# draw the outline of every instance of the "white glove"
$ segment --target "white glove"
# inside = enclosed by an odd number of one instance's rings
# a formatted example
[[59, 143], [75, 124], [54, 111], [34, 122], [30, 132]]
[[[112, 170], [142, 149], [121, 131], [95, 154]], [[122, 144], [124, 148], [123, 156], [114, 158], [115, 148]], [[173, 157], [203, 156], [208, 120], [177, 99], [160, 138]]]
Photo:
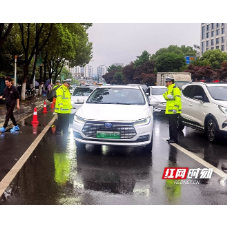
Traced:
[[174, 108], [173, 113], [177, 113], [177, 109], [176, 111]]
[[168, 99], [173, 99], [173, 95], [167, 95]]

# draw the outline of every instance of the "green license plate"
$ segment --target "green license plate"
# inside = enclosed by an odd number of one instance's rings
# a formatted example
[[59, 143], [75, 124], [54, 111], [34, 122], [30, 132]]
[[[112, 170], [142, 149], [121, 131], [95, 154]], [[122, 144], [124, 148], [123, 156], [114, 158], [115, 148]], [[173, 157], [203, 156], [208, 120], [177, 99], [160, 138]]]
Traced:
[[98, 138], [102, 138], [115, 139], [120, 139], [120, 132], [103, 131], [97, 131], [96, 137]]

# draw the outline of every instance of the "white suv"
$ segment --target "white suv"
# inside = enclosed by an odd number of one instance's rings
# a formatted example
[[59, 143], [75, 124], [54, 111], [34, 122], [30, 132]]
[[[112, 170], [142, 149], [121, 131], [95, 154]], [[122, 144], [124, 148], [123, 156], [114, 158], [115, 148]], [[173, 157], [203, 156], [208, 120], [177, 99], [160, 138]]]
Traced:
[[148, 103], [148, 100], [144, 92], [140, 86], [126, 86], [119, 85], [115, 86], [104, 86], [96, 88], [91, 94], [87, 100], [76, 113], [73, 124], [74, 138], [76, 141], [77, 148], [84, 148], [85, 144], [102, 145], [129, 146], [142, 146], [143, 150], [151, 152], [153, 139], [153, 105], [157, 105], [159, 103], [157, 100], [152, 103]]
[[209, 141], [213, 142], [217, 140], [220, 136], [227, 135], [227, 84], [218, 83], [212, 84], [205, 83], [199, 82], [194, 82], [196, 83], [191, 83], [182, 87], [182, 96], [181, 94], [182, 102], [182, 112], [178, 120], [178, 130], [183, 130], [184, 126], [188, 126], [195, 129], [200, 130], [205, 132]]

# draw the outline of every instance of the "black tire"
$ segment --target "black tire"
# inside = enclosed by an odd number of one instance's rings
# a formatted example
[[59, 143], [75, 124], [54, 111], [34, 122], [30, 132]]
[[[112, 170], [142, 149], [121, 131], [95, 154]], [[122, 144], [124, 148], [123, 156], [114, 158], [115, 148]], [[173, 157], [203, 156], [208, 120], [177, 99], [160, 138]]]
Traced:
[[77, 149], [77, 151], [81, 151], [86, 149], [85, 148], [86, 145], [77, 141], [75, 141]]
[[177, 121], [177, 129], [178, 131], [182, 131], [184, 128], [184, 126], [181, 120], [181, 118], [182, 117], [178, 116]]
[[142, 150], [143, 152], [148, 153], [152, 152], [153, 144], [153, 135], [151, 141], [151, 142], [142, 148]]
[[217, 141], [219, 136], [218, 135], [218, 127], [216, 122], [213, 118], [209, 118], [206, 122], [205, 129], [205, 133], [207, 137], [210, 142], [215, 142]]

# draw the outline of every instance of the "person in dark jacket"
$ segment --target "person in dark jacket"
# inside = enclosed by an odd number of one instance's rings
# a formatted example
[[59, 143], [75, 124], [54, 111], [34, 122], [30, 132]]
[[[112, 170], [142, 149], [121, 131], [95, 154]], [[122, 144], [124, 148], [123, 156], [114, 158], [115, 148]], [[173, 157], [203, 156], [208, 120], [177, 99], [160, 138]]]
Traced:
[[5, 132], [5, 130], [8, 125], [8, 122], [10, 118], [15, 126], [10, 130], [10, 132], [14, 132], [20, 130], [19, 126], [17, 124], [13, 114], [13, 111], [15, 107], [15, 104], [17, 109], [20, 109], [19, 100], [20, 95], [16, 87], [12, 84], [12, 80], [10, 77], [6, 77], [5, 80], [5, 84], [6, 86], [3, 92], [3, 96], [0, 96], [0, 100], [1, 99], [5, 100], [6, 108], [7, 108], [7, 112], [5, 120], [3, 127], [0, 128], [0, 132]]

